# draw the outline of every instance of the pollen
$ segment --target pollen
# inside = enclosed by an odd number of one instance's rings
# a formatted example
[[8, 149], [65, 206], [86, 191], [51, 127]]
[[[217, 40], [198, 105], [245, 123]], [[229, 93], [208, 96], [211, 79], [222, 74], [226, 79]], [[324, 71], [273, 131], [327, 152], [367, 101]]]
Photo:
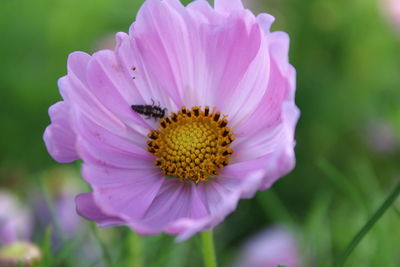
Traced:
[[221, 115], [220, 111], [211, 110], [207, 105], [203, 110], [198, 106], [194, 106], [190, 110], [183, 107], [176, 113], [172, 113], [167, 117], [160, 120], [160, 125], [158, 130], [153, 130], [148, 134], [149, 140], [147, 143], [149, 152], [156, 156], [154, 165], [161, 169], [163, 175], [168, 176], [177, 177], [181, 181], [192, 181], [197, 184], [200, 182], [219, 175], [219, 171], [228, 164], [233, 151], [229, 146], [235, 140], [232, 132], [228, 125], [227, 115]]

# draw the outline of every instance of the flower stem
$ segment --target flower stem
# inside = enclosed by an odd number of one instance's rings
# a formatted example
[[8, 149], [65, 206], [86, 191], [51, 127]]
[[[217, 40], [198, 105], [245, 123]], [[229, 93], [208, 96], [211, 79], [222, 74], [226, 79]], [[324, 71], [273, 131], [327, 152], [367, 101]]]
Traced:
[[374, 214], [354, 237], [347, 247], [333, 266], [343, 266], [347, 259], [354, 249], [363, 238], [375, 224], [385, 212], [394, 202], [400, 193], [400, 183], [399, 183]]
[[217, 263], [216, 258], [214, 246], [213, 235], [212, 229], [211, 231], [203, 232], [201, 234], [202, 244], [203, 248], [203, 252], [204, 266], [207, 267], [217, 267]]
[[142, 267], [143, 265], [142, 250], [141, 239], [139, 235], [133, 232], [129, 234], [129, 238], [128, 240], [131, 253], [128, 262], [127, 266], [138, 267]]

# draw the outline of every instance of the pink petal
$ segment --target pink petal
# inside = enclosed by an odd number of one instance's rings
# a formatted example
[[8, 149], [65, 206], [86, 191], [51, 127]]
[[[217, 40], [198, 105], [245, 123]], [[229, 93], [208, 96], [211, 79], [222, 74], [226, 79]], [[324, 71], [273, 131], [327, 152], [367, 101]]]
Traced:
[[275, 153], [271, 154], [268, 166], [266, 170], [266, 176], [264, 179], [263, 185], [259, 188], [262, 190], [269, 188], [276, 180], [290, 172], [294, 168], [296, 160], [295, 158], [294, 149], [295, 144], [294, 137], [294, 133], [296, 124], [298, 120], [300, 114], [299, 110], [293, 102], [284, 102], [283, 109], [282, 113], [283, 119], [286, 123], [284, 125], [284, 131], [283, 135], [285, 139]]
[[[183, 241], [190, 237], [197, 232], [207, 230], [215, 226], [225, 219], [225, 217], [235, 209], [240, 198], [252, 196], [256, 191], [262, 180], [265, 171], [253, 171], [240, 177], [236, 176], [230, 177], [222, 175], [219, 177], [214, 179], [210, 179], [208, 183], [203, 183], [198, 191], [201, 195], [204, 202], [207, 206], [209, 211], [209, 215], [197, 220], [179, 219], [173, 223], [181, 231], [176, 241]], [[248, 167], [252, 167], [250, 163]]]
[[62, 163], [71, 162], [78, 159], [78, 156], [75, 148], [76, 138], [75, 134], [70, 123], [69, 112], [70, 107], [64, 102], [59, 102], [50, 107], [49, 111], [49, 115], [51, 119], [52, 123], [46, 129], [43, 137], [48, 151], [53, 158], [57, 161]]
[[[258, 132], [263, 129], [275, 127], [281, 123], [281, 115], [283, 102], [289, 100], [292, 96], [294, 89], [290, 82], [295, 79], [294, 72], [288, 77], [283, 76], [282, 72], [280, 71], [279, 66], [275, 59], [273, 59], [270, 65], [268, 87], [258, 106], [250, 116], [235, 128], [235, 133], [239, 136], [248, 136]], [[282, 60], [280, 57], [279, 60], [283, 66]]]
[[194, 20], [201, 21], [201, 23], [204, 23], [214, 25], [221, 23], [224, 18], [225, 17], [215, 11], [206, 0], [198, 0], [190, 3], [186, 8], [189, 14], [192, 18]]
[[243, 10], [244, 8], [241, 0], [215, 0], [215, 2], [214, 6], [216, 10], [216, 11], [220, 12], [224, 14], [228, 14], [234, 12], [234, 11]]
[[[283, 160], [288, 162], [276, 166], [279, 170], [271, 170], [271, 176], [277, 177], [277, 173], [285, 174], [294, 167], [294, 161], [293, 148], [294, 146], [293, 135], [298, 116], [298, 109], [294, 106], [295, 74], [293, 67], [288, 62], [288, 45], [289, 41], [287, 35], [279, 33], [271, 33], [269, 43], [271, 58], [270, 71], [268, 88], [254, 112], [234, 128], [237, 138], [233, 146], [236, 155], [236, 160], [250, 159], [265, 155], [269, 155], [275, 159], [269, 161], [278, 163]], [[285, 108], [286, 104], [292, 108]], [[282, 156], [282, 150], [286, 151]], [[281, 161], [276, 159], [281, 157]], [[288, 132], [291, 133], [288, 138]], [[270, 181], [275, 180], [271, 178]]]
[[[193, 69], [194, 68], [192, 56], [195, 50], [195, 39], [189, 28], [191, 22], [183, 18], [168, 2], [151, 0], [145, 2], [139, 11], [136, 22], [133, 24], [130, 30], [131, 35], [141, 57], [142, 68], [146, 71], [148, 78], [157, 81], [157, 86], [160, 92], [164, 91], [171, 99], [174, 105], [178, 107], [183, 106], [182, 98], [185, 90], [191, 85], [190, 82], [194, 74]], [[138, 79], [143, 79], [139, 76]]]
[[[109, 109], [100, 101], [96, 95], [96, 92], [92, 93], [90, 89], [88, 75], [88, 70], [92, 60], [91, 57], [83, 53], [75, 52], [70, 55], [68, 61], [68, 75], [59, 80], [59, 87], [62, 95], [75, 111], [84, 114], [89, 118], [114, 133], [118, 133], [121, 129], [126, 127], [126, 122], [117, 116], [115, 111]], [[143, 135], [148, 133], [145, 128], [150, 129], [149, 125], [142, 122], [142, 125], [138, 124], [134, 124], [132, 129]], [[125, 107], [130, 111], [131, 117], [128, 118], [134, 121], [136, 117], [140, 122], [141, 118], [137, 118], [137, 114], [130, 109], [130, 104]], [[76, 74], [75, 66], [82, 68], [81, 65], [85, 65], [85, 70], [79, 69], [81, 71], [85, 71], [84, 75], [80, 74]]]
[[120, 217], [134, 221], [140, 219], [149, 208], [165, 180], [158, 169], [149, 164], [147, 168], [143, 166], [135, 169], [120, 169], [90, 164], [84, 164], [82, 173], [86, 180], [90, 183], [93, 188], [96, 201], [102, 207], [109, 211], [113, 211], [112, 214], [116, 214]]
[[257, 15], [257, 21], [263, 30], [265, 34], [269, 34], [270, 32], [270, 28], [272, 24], [275, 20], [275, 19], [272, 15], [264, 13]]
[[189, 237], [201, 229], [208, 229], [223, 220], [227, 214], [234, 210], [239, 199], [243, 197], [249, 197], [256, 192], [262, 181], [264, 164], [260, 164], [259, 169], [255, 169], [256, 164], [252, 162], [229, 165], [230, 168], [223, 172], [220, 177], [212, 178], [205, 182], [196, 185], [192, 183], [182, 183], [175, 179], [171, 179], [167, 182], [163, 184], [159, 193], [145, 215], [142, 222], [145, 225], [153, 227], [155, 232], [163, 230], [173, 234], [180, 234], [178, 240], [181, 241]]
[[[127, 99], [129, 96], [129, 91], [135, 91], [132, 78], [128, 75], [128, 69], [124, 68], [118, 63], [114, 52], [112, 51], [103, 50], [94, 54], [88, 65], [87, 73], [88, 89], [97, 100], [108, 110], [117, 116], [119, 120], [140, 132], [147, 132], [151, 127], [148, 122], [152, 122], [149, 120], [144, 120], [144, 117], [131, 110], [131, 105], [136, 104], [137, 99]], [[144, 131], [141, 129], [147, 129]]]
[[[145, 148], [146, 139], [142, 136], [142, 144], [139, 146], [129, 139], [114, 134], [97, 125], [82, 115], [75, 119], [76, 130], [80, 133], [77, 143], [77, 149], [80, 157], [86, 161], [101, 165], [112, 166], [120, 168], [126, 168], [128, 169], [135, 165], [145, 164], [144, 162], [150, 163], [154, 160], [154, 156], [150, 155]], [[129, 132], [125, 135], [129, 137]], [[131, 133], [132, 137], [136, 136]], [[120, 133], [122, 136], [123, 132]]]
[[[267, 91], [270, 72], [270, 60], [267, 42], [264, 38], [260, 42], [260, 47], [255, 58], [247, 67], [236, 86], [223, 90], [221, 92], [217, 101], [217, 106], [221, 108], [225, 113], [229, 115], [228, 119], [231, 127], [236, 130], [236, 126], [241, 124], [249, 115], [253, 113], [255, 109], [261, 102], [266, 90]], [[253, 27], [258, 28], [258, 25]]]
[[[215, 98], [215, 103], [217, 107], [226, 113], [231, 114], [232, 108], [225, 108], [230, 102], [236, 110], [244, 102], [246, 97], [256, 92], [259, 87], [253, 87], [257, 82], [258, 78], [262, 72], [268, 75], [268, 63], [258, 61], [254, 65], [256, 69], [248, 69], [259, 52], [261, 43], [261, 34], [258, 24], [254, 23], [248, 26], [241, 16], [230, 16], [221, 28], [210, 31], [206, 37], [207, 43], [205, 50], [207, 51], [207, 62], [210, 67], [209, 82], [208, 87], [210, 91], [210, 97]], [[265, 87], [261, 87], [261, 96]], [[251, 70], [254, 70], [256, 74], [250, 73]], [[251, 85], [241, 83], [242, 81]], [[262, 54], [260, 59], [262, 60]]]
[[[144, 67], [139, 53], [134, 43], [126, 33], [121, 32], [116, 35], [116, 47], [115, 54], [116, 60], [123, 70], [127, 70], [127, 73], [131, 80], [131, 89], [123, 91], [124, 97], [127, 101], [133, 105], [142, 104], [151, 104], [151, 99], [155, 99], [163, 102], [163, 106], [168, 102], [166, 98], [161, 97], [162, 94], [157, 90], [152, 80], [147, 77], [146, 69]], [[138, 88], [144, 88], [147, 90], [141, 90]]]
[[79, 52], [74, 52], [69, 55], [67, 63], [68, 75], [73, 76], [79, 80], [82, 84], [86, 85], [87, 83], [86, 79], [87, 67], [89, 62], [91, 58], [91, 56], [83, 52], [77, 51]]
[[58, 83], [61, 92], [64, 98], [70, 104], [72, 116], [76, 113], [80, 113], [84, 114], [93, 121], [101, 125], [112, 132], [117, 132], [126, 126], [116, 117], [106, 109], [97, 100], [94, 96], [90, 94], [85, 86], [77, 79], [70, 76], [66, 76], [59, 79]]
[[[166, 228], [178, 219], [185, 218], [196, 219], [201, 218], [207, 215], [207, 211], [198, 195], [198, 189], [194, 183], [183, 183], [176, 179], [170, 179], [165, 181], [162, 187], [144, 216], [142, 223], [151, 227], [157, 231], [161, 231]], [[175, 227], [171, 227], [172, 232], [174, 228]]]
[[[176, 109], [184, 105], [188, 106], [201, 105], [217, 105], [220, 110], [224, 111], [225, 104], [233, 101], [229, 99], [238, 99], [231, 104], [238, 110], [238, 106], [245, 106], [255, 98], [259, 99], [266, 87], [257, 86], [258, 79], [264, 78], [263, 71], [267, 74], [268, 63], [258, 61], [254, 65], [255, 75], [247, 71], [249, 66], [259, 52], [261, 39], [260, 29], [253, 15], [245, 11], [220, 21], [221, 25], [217, 27], [209, 22], [220, 17], [216, 12], [214, 18], [204, 17], [204, 23], [200, 23], [198, 19], [194, 14], [206, 14], [209, 7], [206, 3], [191, 4], [188, 8], [184, 8], [175, 1], [147, 1], [143, 6], [130, 30], [133, 40], [132, 48], [138, 47], [137, 54], [141, 54], [141, 67], [142, 75], [137, 77], [135, 81], [149, 80], [153, 83], [151, 87], [159, 88], [159, 91], [168, 93], [173, 103], [169, 106]], [[162, 96], [161, 102], [168, 104]], [[247, 78], [242, 78], [248, 72]], [[252, 97], [246, 101], [247, 96]], [[260, 87], [260, 92], [255, 90]], [[260, 65], [264, 66], [260, 71]]]
[[290, 100], [294, 101], [295, 85], [295, 71], [293, 67], [289, 63], [289, 37], [287, 33], [279, 31], [271, 33], [270, 37], [270, 50], [271, 56], [275, 61], [282, 76], [288, 79], [290, 91], [289, 96], [290, 94]]
[[115, 216], [111, 216], [104, 213], [98, 206], [95, 202], [92, 193], [79, 194], [75, 199], [77, 212], [77, 213], [83, 217], [87, 219], [95, 221], [99, 223], [101, 227], [104, 227], [120, 225], [124, 223], [123, 220]]

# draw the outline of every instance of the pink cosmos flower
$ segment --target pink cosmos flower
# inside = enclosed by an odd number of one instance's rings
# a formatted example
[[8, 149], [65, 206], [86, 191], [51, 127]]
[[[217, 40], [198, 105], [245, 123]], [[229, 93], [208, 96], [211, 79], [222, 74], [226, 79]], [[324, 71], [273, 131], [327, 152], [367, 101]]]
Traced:
[[204, 0], [195, 1], [185, 7], [177, 0], [147, 0], [142, 6], [128, 33], [117, 33], [115, 50], [103, 50], [91, 55], [80, 52], [72, 53], [68, 59], [68, 74], [58, 81], [63, 100], [50, 107], [51, 124], [44, 133], [44, 139], [49, 153], [59, 162], [83, 161], [82, 174], [94, 192], [79, 195], [76, 200], [78, 214], [98, 222], [100, 226], [127, 225], [139, 234], [152, 234], [163, 232], [179, 235], [178, 240], [184, 240], [199, 231], [208, 230], [222, 221], [236, 206], [240, 198], [249, 198], [257, 191], [269, 188], [277, 179], [290, 171], [294, 166], [294, 130], [299, 114], [294, 102], [295, 86], [295, 70], [288, 62], [289, 39], [286, 33], [268, 31], [275, 18], [267, 14], [254, 15], [244, 8], [240, 0], [216, 0], [214, 9]]
[[287, 267], [296, 267], [301, 266], [301, 262], [299, 250], [293, 233], [287, 229], [279, 226], [267, 229], [253, 237], [245, 244], [238, 260], [234, 267], [276, 267], [280, 265], [283, 265]]

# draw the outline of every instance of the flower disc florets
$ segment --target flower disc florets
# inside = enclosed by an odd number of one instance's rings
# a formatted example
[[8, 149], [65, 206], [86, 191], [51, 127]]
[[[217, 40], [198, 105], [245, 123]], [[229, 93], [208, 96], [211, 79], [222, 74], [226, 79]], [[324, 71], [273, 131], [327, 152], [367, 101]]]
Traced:
[[228, 122], [225, 115], [221, 117], [221, 112], [213, 110], [210, 114], [210, 109], [207, 105], [203, 111], [197, 105], [188, 111], [185, 106], [177, 113], [171, 113], [171, 115], [160, 121], [160, 126], [159, 130], [153, 130], [147, 135], [151, 139], [147, 143], [149, 152], [157, 157], [154, 164], [160, 167], [164, 175], [178, 177], [180, 181], [191, 180], [197, 183], [205, 180], [209, 177], [218, 175], [218, 171], [228, 164], [229, 158], [232, 154], [233, 150], [229, 148], [234, 139], [232, 132], [227, 126]]

